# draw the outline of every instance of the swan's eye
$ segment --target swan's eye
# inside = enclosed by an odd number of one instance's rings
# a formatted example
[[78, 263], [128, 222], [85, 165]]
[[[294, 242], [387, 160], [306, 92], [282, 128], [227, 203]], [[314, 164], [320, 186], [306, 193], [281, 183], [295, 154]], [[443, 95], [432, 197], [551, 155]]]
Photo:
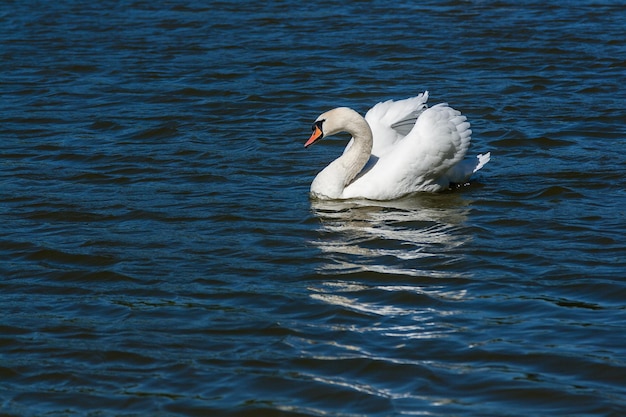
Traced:
[[323, 131], [322, 126], [322, 125], [325, 120], [324, 118], [324, 120], [320, 120], [315, 122], [312, 126], [312, 131], [315, 131], [317, 127], [318, 130]]

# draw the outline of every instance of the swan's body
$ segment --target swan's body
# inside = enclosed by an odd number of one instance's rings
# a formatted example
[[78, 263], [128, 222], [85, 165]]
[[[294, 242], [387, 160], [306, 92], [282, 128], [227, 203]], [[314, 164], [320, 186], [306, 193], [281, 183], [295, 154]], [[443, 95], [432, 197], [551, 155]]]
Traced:
[[317, 198], [336, 199], [363, 198], [377, 200], [391, 200], [418, 191], [436, 192], [449, 188], [452, 183], [464, 183], [491, 158], [489, 153], [467, 160], [463, 160], [470, 145], [471, 135], [470, 125], [462, 114], [445, 104], [439, 104], [427, 109], [428, 92], [404, 100], [380, 102], [369, 110], [364, 118], [355, 111], [345, 107], [336, 108], [319, 116], [313, 126], [314, 133], [304, 146], [308, 147], [321, 138], [345, 131], [353, 136], [341, 156], [332, 162], [316, 176], [311, 185], [311, 194]]

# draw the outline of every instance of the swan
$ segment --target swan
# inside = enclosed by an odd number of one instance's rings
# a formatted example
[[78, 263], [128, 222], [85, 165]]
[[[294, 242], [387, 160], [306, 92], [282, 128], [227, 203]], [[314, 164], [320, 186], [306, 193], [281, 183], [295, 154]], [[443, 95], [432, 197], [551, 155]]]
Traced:
[[312, 125], [313, 133], [303, 146], [307, 148], [323, 138], [342, 132], [347, 132], [353, 136], [342, 154], [314, 177], [310, 190], [312, 197], [322, 199], [347, 199], [358, 198], [374, 200], [391, 200], [418, 191], [435, 192], [447, 189], [453, 184], [465, 184], [471, 175], [483, 167], [490, 159], [490, 153], [481, 154], [476, 157], [464, 160], [471, 141], [470, 123], [460, 112], [443, 103], [427, 108], [428, 90], [416, 96], [402, 100], [380, 102], [370, 109], [363, 118], [356, 110], [345, 107], [335, 108], [320, 115]]

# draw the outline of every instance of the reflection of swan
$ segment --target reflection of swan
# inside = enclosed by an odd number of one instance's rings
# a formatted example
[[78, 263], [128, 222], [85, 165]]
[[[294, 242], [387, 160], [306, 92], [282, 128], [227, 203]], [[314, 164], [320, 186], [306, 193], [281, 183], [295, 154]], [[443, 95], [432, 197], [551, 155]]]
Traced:
[[312, 208], [322, 223], [322, 238], [314, 242], [325, 255], [328, 262], [321, 268], [322, 272], [329, 273], [367, 271], [397, 274], [408, 276], [441, 276], [441, 272], [426, 267], [433, 262], [451, 263], [458, 259], [454, 249], [465, 243], [468, 239], [460, 227], [465, 220], [467, 212], [466, 203], [460, 195], [454, 193], [433, 195], [423, 194], [387, 202], [376, 202], [369, 200], [312, 200]]
[[376, 200], [388, 200], [419, 191], [440, 191], [449, 187], [451, 183], [465, 183], [471, 175], [489, 161], [490, 154], [478, 155], [477, 159], [463, 160], [470, 145], [471, 133], [466, 117], [446, 104], [439, 104], [427, 110], [428, 91], [415, 97], [403, 100], [379, 103], [369, 110], [364, 118], [352, 109], [342, 107], [331, 110], [319, 116], [313, 126], [313, 134], [304, 146], [307, 147], [324, 137], [345, 131], [352, 135], [352, 139], [341, 156], [331, 163], [317, 175], [311, 186], [311, 193], [318, 198], [333, 199], [364, 198]]
[[463, 227], [468, 212], [467, 201], [457, 193], [441, 194], [421, 194], [392, 201], [350, 200], [312, 200], [312, 209], [321, 222], [320, 238], [313, 242], [323, 254], [323, 263], [317, 271], [328, 278], [309, 287], [312, 298], [357, 313], [378, 316], [411, 316], [410, 322], [393, 329], [385, 329], [384, 334], [389, 336], [400, 335], [405, 338], [434, 337], [450, 330], [441, 328], [432, 322], [434, 315], [454, 314], [454, 311], [432, 310], [433, 300], [458, 301], [466, 297], [467, 289], [450, 289], [447, 279], [457, 282], [466, 275], [453, 266], [464, 258], [458, 249], [470, 240]]

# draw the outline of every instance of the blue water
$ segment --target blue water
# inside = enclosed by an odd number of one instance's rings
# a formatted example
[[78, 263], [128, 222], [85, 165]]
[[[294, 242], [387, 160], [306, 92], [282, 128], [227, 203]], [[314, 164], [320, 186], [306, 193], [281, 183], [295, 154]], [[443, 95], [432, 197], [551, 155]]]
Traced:
[[[616, 1], [526, 1], [326, 2], [108, 1], [96, 2], [24, 0], [0, 3], [0, 414], [4, 416], [214, 416], [619, 416], [626, 415], [626, 182], [626, 116], [626, 46], [624, 38], [625, 5]], [[363, 114], [380, 100], [407, 98], [429, 89], [430, 103], [447, 102], [467, 116], [473, 129], [472, 155], [490, 151], [493, 158], [467, 186], [438, 194], [418, 194], [390, 202], [322, 202], [309, 199], [308, 190], [314, 175], [341, 152], [345, 137], [303, 149], [315, 117], [334, 106], [350, 106]]]

